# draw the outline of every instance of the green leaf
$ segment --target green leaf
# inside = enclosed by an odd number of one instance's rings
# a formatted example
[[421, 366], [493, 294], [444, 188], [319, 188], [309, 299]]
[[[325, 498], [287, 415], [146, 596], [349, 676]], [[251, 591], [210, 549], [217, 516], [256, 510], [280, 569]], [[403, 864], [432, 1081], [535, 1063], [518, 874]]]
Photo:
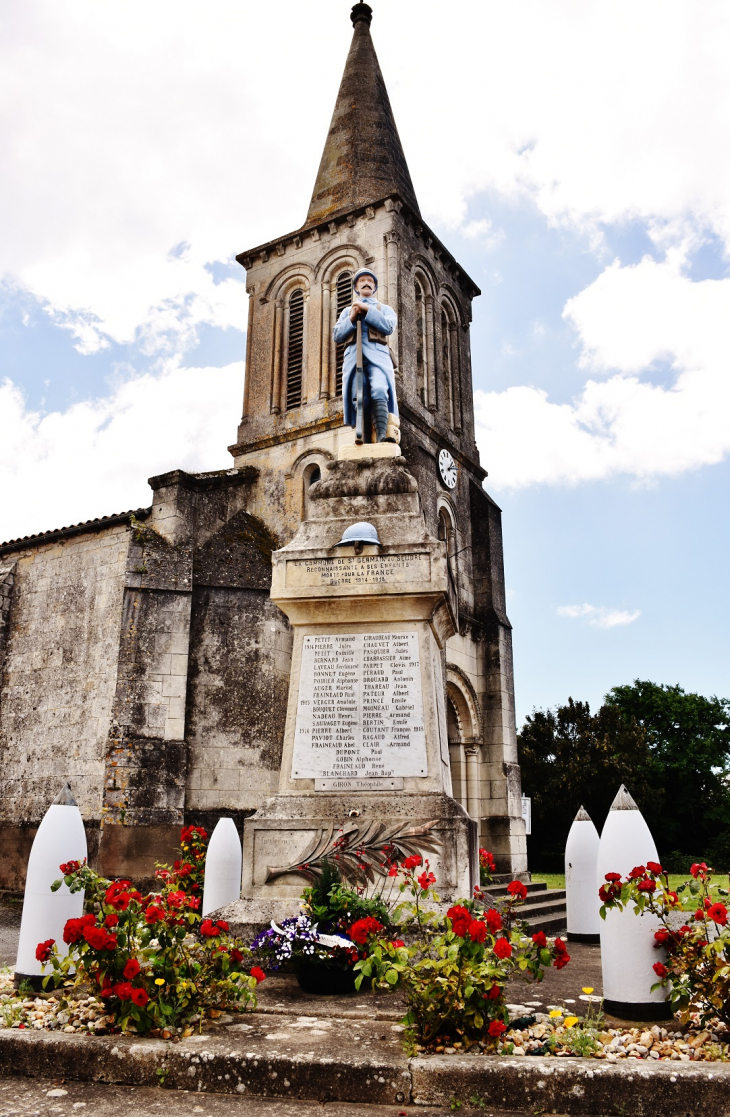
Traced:
[[398, 982], [399, 978], [399, 974], [395, 968], [391, 968], [386, 972], [385, 977], [386, 981], [392, 986], [395, 986]]
[[476, 1029], [481, 1030], [484, 1025], [484, 1021], [483, 1016], [479, 1013], [475, 1013], [473, 1019], [474, 1025]]

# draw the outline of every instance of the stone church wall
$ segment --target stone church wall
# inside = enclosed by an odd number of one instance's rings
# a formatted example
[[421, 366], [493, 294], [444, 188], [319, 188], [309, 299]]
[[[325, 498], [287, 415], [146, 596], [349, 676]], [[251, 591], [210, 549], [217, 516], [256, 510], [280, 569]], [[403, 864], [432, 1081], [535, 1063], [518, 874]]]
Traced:
[[12, 569], [12, 586], [3, 599], [7, 606], [0, 698], [0, 755], [2, 759], [0, 833], [3, 855], [0, 861], [0, 884], [8, 886], [24, 876], [25, 863], [37, 824], [64, 781], [69, 780], [89, 829], [90, 849], [94, 847], [101, 810], [105, 754], [116, 684], [123, 591], [130, 530], [127, 524], [119, 524], [103, 530], [3, 555], [3, 569]]

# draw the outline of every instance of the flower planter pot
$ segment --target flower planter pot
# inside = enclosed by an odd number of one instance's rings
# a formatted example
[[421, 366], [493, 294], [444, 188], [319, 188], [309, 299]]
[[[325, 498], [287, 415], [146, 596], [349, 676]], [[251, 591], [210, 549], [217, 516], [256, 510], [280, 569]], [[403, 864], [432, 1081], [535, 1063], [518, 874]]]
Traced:
[[305, 962], [296, 963], [295, 970], [300, 988], [307, 993], [317, 995], [340, 995], [354, 993], [356, 973], [351, 969], [345, 969], [335, 966], [309, 964]]

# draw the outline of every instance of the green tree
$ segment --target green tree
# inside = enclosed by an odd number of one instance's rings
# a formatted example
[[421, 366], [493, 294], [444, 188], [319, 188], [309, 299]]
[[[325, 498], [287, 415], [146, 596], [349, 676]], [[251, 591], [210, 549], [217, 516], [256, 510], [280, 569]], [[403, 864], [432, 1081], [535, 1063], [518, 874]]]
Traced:
[[664, 792], [660, 810], [654, 822], [655, 839], [661, 853], [675, 850], [690, 854], [697, 853], [715, 860], [717, 869], [730, 866], [730, 700], [685, 692], [680, 686], [661, 685], [636, 679], [633, 684], [615, 687], [605, 697], [606, 705], [620, 712], [625, 724], [636, 723], [644, 729], [652, 758], [651, 783]]
[[544, 711], [535, 711], [527, 718], [518, 739], [523, 791], [532, 798], [532, 833], [529, 843], [531, 868], [562, 872], [565, 843], [570, 826], [580, 806], [584, 805], [599, 830], [621, 783], [626, 784], [642, 810], [647, 812], [654, 795], [649, 775], [652, 762], [645, 729], [632, 720], [627, 720], [618, 708], [603, 705], [596, 714], [591, 714], [589, 705], [569, 698], [567, 705]]
[[533, 799], [533, 833], [529, 844], [532, 867], [555, 870], [561, 867], [568, 830], [580, 804], [584, 805], [600, 831], [619, 784], [625, 783], [648, 821], [662, 859], [676, 850], [689, 857], [711, 860], [717, 870], [730, 868], [730, 701], [685, 692], [682, 688], [638, 680], [632, 684], [612, 688], [598, 712], [592, 715], [587, 704], [572, 700], [554, 710], [536, 711], [528, 717], [518, 738], [524, 792]]

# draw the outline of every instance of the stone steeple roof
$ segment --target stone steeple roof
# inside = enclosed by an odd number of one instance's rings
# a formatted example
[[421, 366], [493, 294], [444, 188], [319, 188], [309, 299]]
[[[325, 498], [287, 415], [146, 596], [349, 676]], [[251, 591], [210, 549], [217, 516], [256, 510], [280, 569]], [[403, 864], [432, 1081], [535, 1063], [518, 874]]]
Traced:
[[354, 33], [306, 220], [305, 227], [316, 224], [344, 212], [370, 204], [396, 193], [418, 214], [418, 205], [387, 92], [370, 33], [372, 10], [367, 3], [356, 3], [351, 12]]

